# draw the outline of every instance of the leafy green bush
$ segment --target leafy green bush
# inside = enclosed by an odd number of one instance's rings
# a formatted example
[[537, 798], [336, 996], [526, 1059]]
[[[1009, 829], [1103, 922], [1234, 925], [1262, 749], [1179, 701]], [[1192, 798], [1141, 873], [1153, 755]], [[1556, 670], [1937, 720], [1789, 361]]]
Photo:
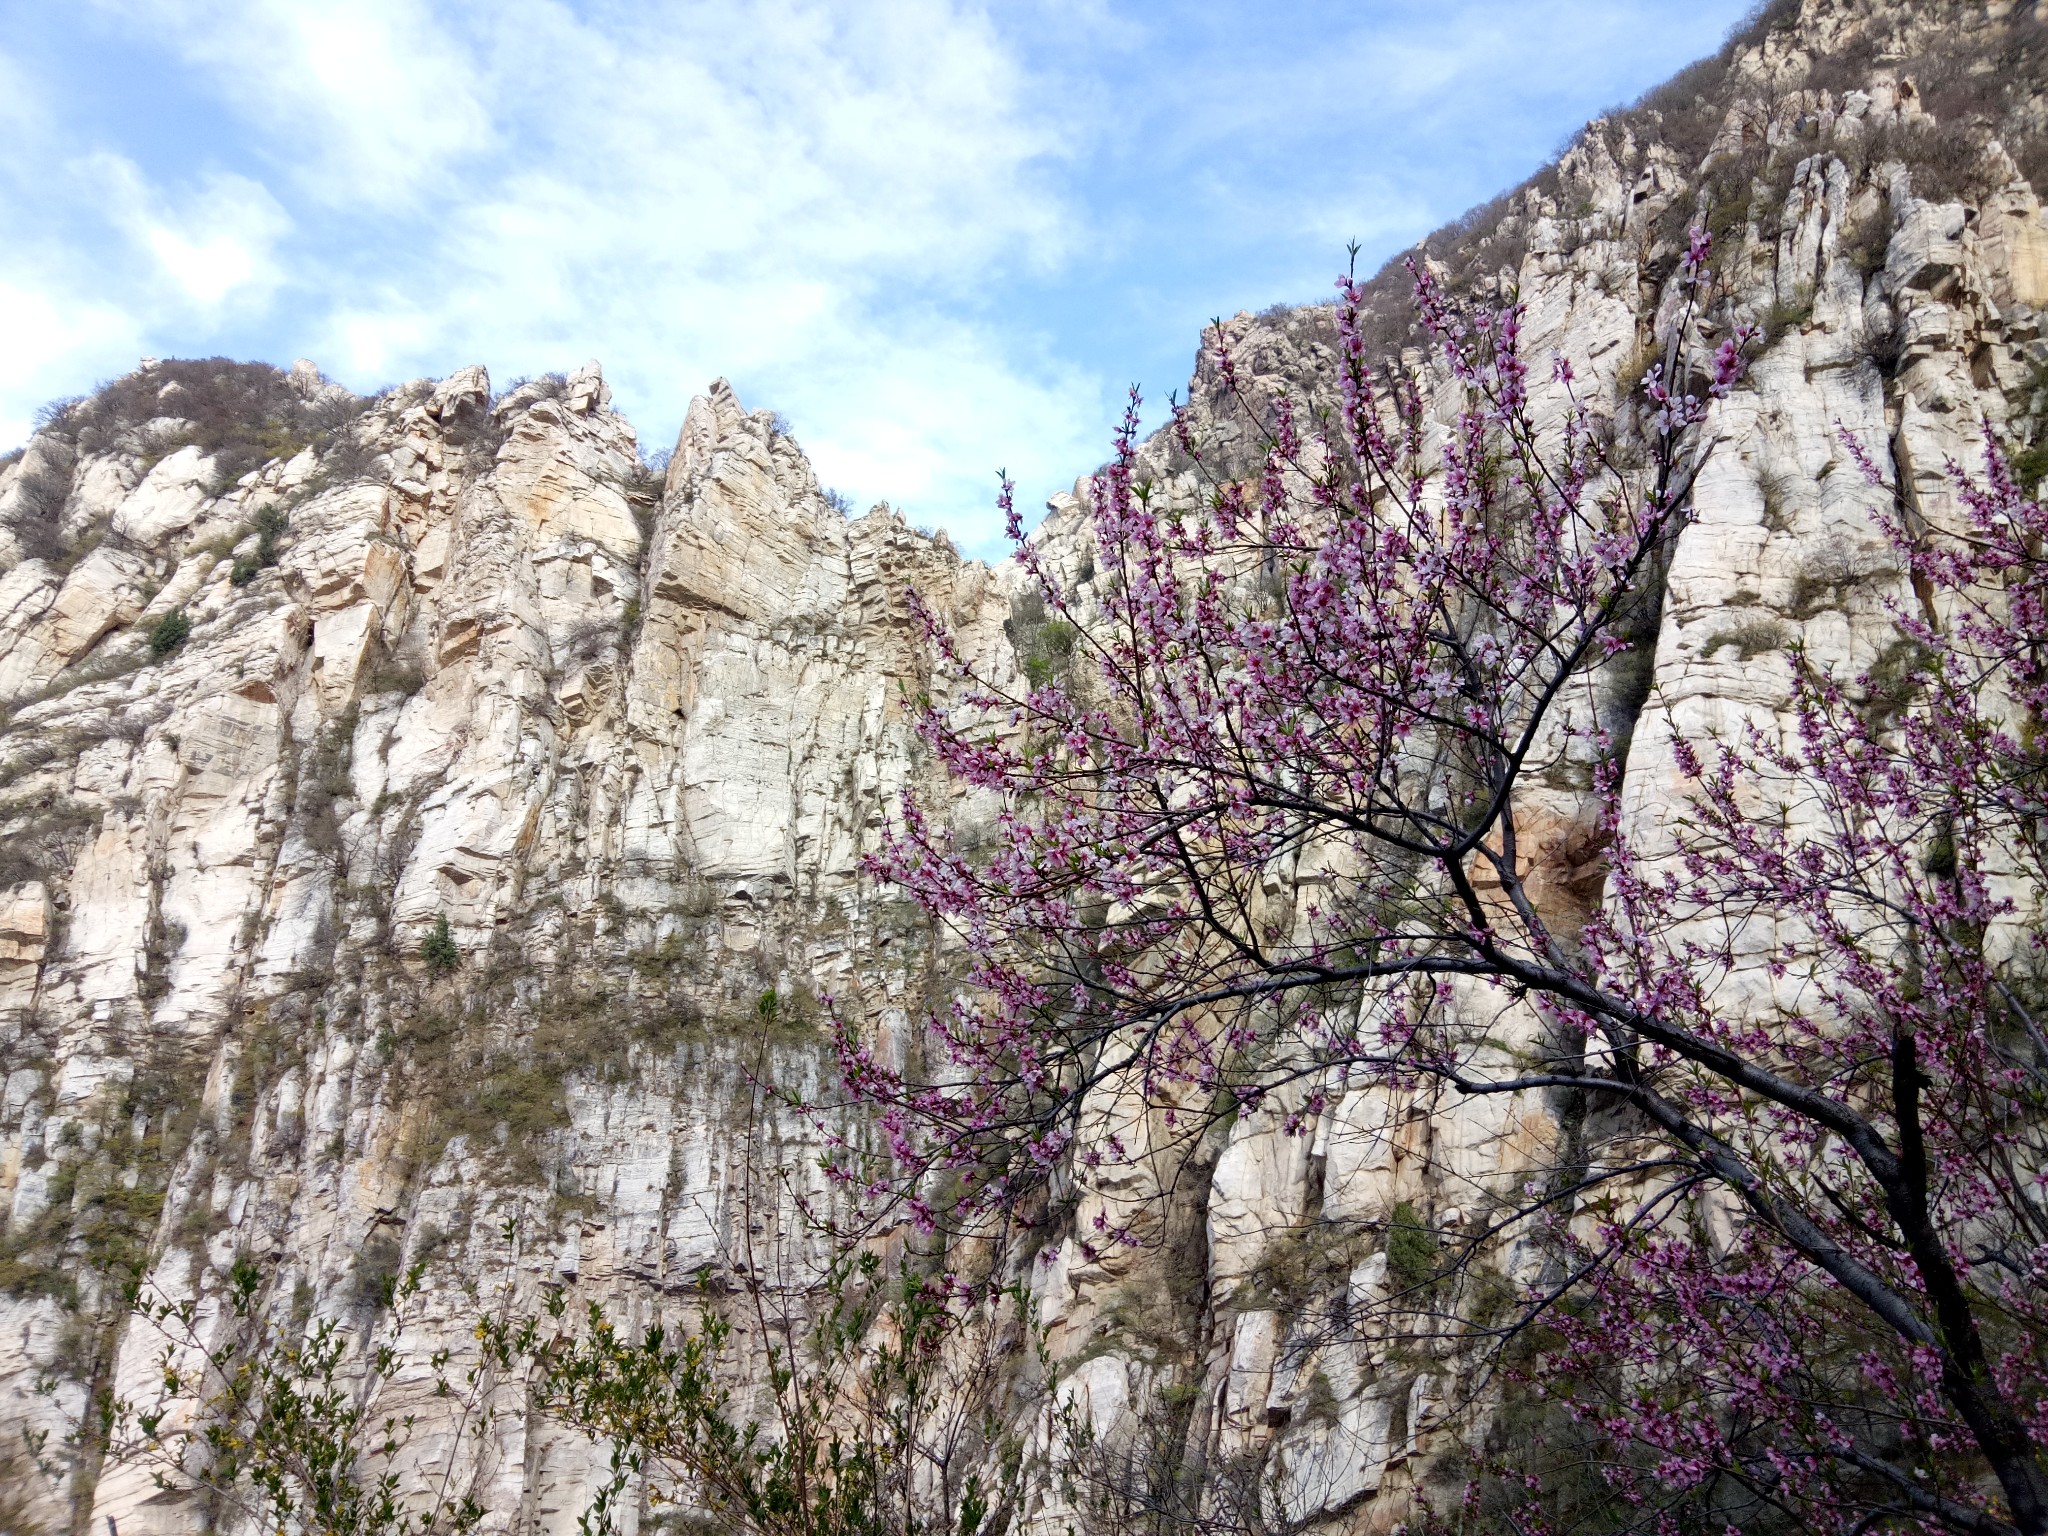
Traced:
[[[625, 1328], [594, 1300], [579, 1322], [560, 1289], [544, 1297], [545, 1316], [481, 1320], [485, 1360], [504, 1377], [525, 1377], [529, 1402], [611, 1451], [609, 1480], [597, 1487], [582, 1529], [601, 1531], [643, 1476], [653, 1506], [698, 1506], [712, 1515], [711, 1529], [761, 1536], [986, 1536], [1009, 1529], [1024, 1495], [1021, 1446], [1002, 1437], [994, 1413], [1001, 1375], [992, 1368], [999, 1337], [991, 1304], [970, 1310], [965, 1334], [982, 1352], [950, 1370], [940, 1343], [962, 1326], [953, 1282], [884, 1274], [877, 1255], [842, 1258], [826, 1282], [822, 1315], [806, 1320], [803, 1344], [767, 1348], [767, 1393], [735, 1391], [734, 1325], [706, 1305], [694, 1331], [667, 1321]], [[940, 1460], [963, 1431], [992, 1450], [989, 1480]], [[795, 1332], [796, 1317], [772, 1318], [770, 1332]], [[765, 1401], [765, 1420], [743, 1412]]]
[[438, 914], [432, 929], [422, 941], [420, 949], [421, 958], [430, 974], [438, 976], [447, 974], [456, 968], [460, 959], [460, 953], [452, 934], [448, 919], [445, 914]]
[[2015, 479], [2030, 495], [2038, 495], [2044, 479], [2048, 479], [2048, 436], [2041, 441], [2033, 444], [2012, 455], [2011, 469]]
[[1786, 648], [1794, 637], [1788, 627], [1773, 619], [1751, 619], [1733, 627], [1715, 632], [1701, 648], [1700, 656], [1710, 659], [1723, 647], [1731, 644], [1737, 647], [1740, 660], [1746, 663], [1761, 655]]
[[1011, 618], [1005, 623], [1005, 631], [1019, 657], [1020, 669], [1033, 687], [1041, 687], [1064, 674], [1071, 662], [1078, 633], [1071, 623], [1048, 615], [1043, 597], [1036, 593], [1027, 593], [1013, 601]]
[[255, 524], [259, 539], [254, 554], [238, 558], [230, 574], [231, 583], [238, 587], [247, 585], [263, 569], [273, 566], [276, 562], [276, 543], [287, 522], [285, 512], [273, 506], [266, 506], [257, 513]]
[[1437, 1238], [1425, 1225], [1411, 1202], [1403, 1201], [1395, 1207], [1387, 1235], [1388, 1272], [1404, 1291], [1413, 1291], [1428, 1285], [1435, 1275], [1439, 1246]]
[[149, 645], [152, 656], [160, 658], [168, 655], [183, 645], [189, 636], [192, 624], [182, 610], [171, 610], [160, 617], [149, 631]]
[[[483, 1520], [485, 1508], [452, 1478], [403, 1477], [389, 1465], [415, 1423], [378, 1411], [378, 1396], [419, 1353], [399, 1346], [407, 1305], [419, 1290], [420, 1268], [380, 1279], [375, 1306], [389, 1309], [380, 1338], [331, 1318], [296, 1327], [276, 1316], [262, 1269], [245, 1259], [234, 1264], [224, 1298], [234, 1323], [220, 1340], [200, 1329], [193, 1301], [175, 1302], [153, 1291], [137, 1292], [136, 1313], [167, 1341], [156, 1377], [136, 1398], [109, 1397], [100, 1413], [106, 1463], [135, 1466], [166, 1487], [166, 1476], [198, 1484], [244, 1524], [272, 1530], [301, 1530], [329, 1536], [465, 1536]], [[458, 1443], [481, 1412], [488, 1380], [480, 1363], [458, 1373], [445, 1349], [428, 1355], [434, 1396], [456, 1405]]]

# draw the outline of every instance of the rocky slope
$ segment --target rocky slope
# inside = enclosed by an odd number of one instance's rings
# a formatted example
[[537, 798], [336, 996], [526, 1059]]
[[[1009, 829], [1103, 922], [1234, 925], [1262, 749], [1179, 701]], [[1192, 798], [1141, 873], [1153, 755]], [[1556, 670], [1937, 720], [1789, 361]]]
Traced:
[[[57, 414], [0, 477], [0, 1071], [0, 1417], [24, 1514], [53, 1531], [113, 1518], [124, 1535], [198, 1528], [204, 1507], [64, 1442], [89, 1392], [145, 1385], [160, 1342], [130, 1320], [119, 1289], [134, 1275], [216, 1319], [229, 1266], [260, 1264], [279, 1307], [371, 1323], [398, 1272], [425, 1262], [405, 1337], [416, 1358], [465, 1343], [481, 1289], [555, 1285], [638, 1312], [695, 1306], [719, 1274], [803, 1247], [786, 1204], [815, 1180], [816, 1125], [754, 1105], [754, 1066], [800, 1082], [822, 1070], [817, 998], [828, 991], [893, 1037], [943, 982], [929, 932], [857, 868], [895, 789], [931, 775], [903, 724], [902, 692], [929, 684], [903, 591], [913, 585], [998, 672], [1033, 658], [1040, 636], [1012, 575], [967, 563], [881, 506], [855, 520], [828, 507], [797, 444], [719, 385], [695, 402], [663, 474], [648, 471], [595, 366], [493, 395], [480, 368], [359, 402], [318, 377], [218, 362], [153, 364]], [[1837, 429], [1883, 449], [1920, 514], [1945, 519], [1944, 462], [1972, 454], [1984, 421], [2036, 465], [2048, 384], [2042, 17], [2031, 9], [1810, 1], [1767, 14], [1716, 60], [1590, 129], [1543, 175], [1424, 247], [1460, 292], [1520, 291], [1531, 356], [1558, 350], [1609, 399], [1625, 396], [1670, 317], [1670, 276], [1685, 224], [1707, 218], [1743, 311], [1768, 338], [1750, 385], [1718, 410], [1718, 446], [1669, 570], [1648, 672], [1611, 678], [1602, 706], [1634, 729], [1626, 791], [1640, 832], [1667, 809], [1664, 741], [1782, 710], [1787, 645], [1859, 672], [1891, 641], [1882, 599], [1899, 583]], [[1449, 1415], [1459, 1363], [1338, 1336], [1318, 1324], [1387, 1283], [1387, 1216], [1403, 1203], [1448, 1227], [1555, 1137], [1554, 1105], [1414, 1103], [1346, 1096], [1310, 1138], [1249, 1116], [1182, 1170], [1153, 1246], [1099, 1255], [1068, 1238], [1030, 1272], [1062, 1390], [1104, 1437], [1148, 1435], [1212, 1477], [1248, 1467], [1270, 1518], [1366, 1530], [1397, 1520], [1433, 1456], [1490, 1432], [1484, 1414]], [[507, 1399], [488, 1434], [461, 1439], [430, 1411], [407, 1455], [457, 1463], [500, 1529], [569, 1530], [596, 1464], [591, 1448]], [[1255, 390], [1315, 394], [1334, 341], [1328, 311], [1302, 308], [1226, 323]], [[1564, 775], [1543, 860], [1560, 902], [1598, 899], [1579, 825], [1585, 786]], [[1041, 540], [1083, 588], [1087, 546], [1073, 498], [1056, 497]], [[1078, 1218], [1147, 1193], [1142, 1165], [1081, 1193]], [[1203, 349], [1195, 396], [1215, 432], [1242, 432]], [[1392, 277], [1379, 286], [1386, 351], [1412, 346]], [[1196, 489], [1165, 443], [1147, 450], [1168, 495]], [[424, 1366], [387, 1390], [422, 1394]]]

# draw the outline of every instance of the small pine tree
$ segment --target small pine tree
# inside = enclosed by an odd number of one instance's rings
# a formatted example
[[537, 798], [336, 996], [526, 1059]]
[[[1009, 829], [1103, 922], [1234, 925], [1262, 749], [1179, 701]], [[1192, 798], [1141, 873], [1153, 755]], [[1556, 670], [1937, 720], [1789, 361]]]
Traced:
[[452, 934], [446, 913], [437, 915], [434, 926], [421, 943], [421, 957], [430, 974], [438, 976], [452, 971], [459, 963], [460, 953]]

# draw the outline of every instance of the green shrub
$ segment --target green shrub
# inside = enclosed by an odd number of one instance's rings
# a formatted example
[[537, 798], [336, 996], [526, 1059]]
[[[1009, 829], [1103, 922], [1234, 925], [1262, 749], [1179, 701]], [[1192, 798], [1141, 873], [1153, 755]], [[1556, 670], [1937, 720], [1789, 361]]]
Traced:
[[1863, 713], [1873, 729], [1887, 730], [1925, 688], [1935, 655], [1911, 636], [1899, 636], [1889, 643], [1878, 655], [1861, 681], [1868, 692]]
[[1766, 349], [1791, 332], [1802, 329], [1811, 322], [1814, 306], [1811, 294], [1801, 293], [1790, 300], [1774, 300], [1760, 318], [1760, 327], [1763, 333], [1760, 346]]
[[440, 976], [454, 970], [460, 959], [460, 953], [452, 934], [448, 919], [445, 914], [438, 914], [432, 929], [422, 941], [420, 949], [421, 958], [430, 974]]
[[423, 666], [416, 660], [402, 656], [385, 656], [373, 663], [365, 674], [363, 688], [365, 695], [399, 694], [409, 698], [420, 693], [426, 680]]
[[182, 610], [171, 610], [160, 617], [149, 631], [149, 645], [152, 656], [162, 658], [184, 645], [191, 631], [191, 622]]
[[1020, 669], [1033, 687], [1041, 687], [1064, 675], [1071, 665], [1078, 633], [1071, 623], [1048, 615], [1043, 597], [1033, 592], [1021, 595], [1013, 601], [1011, 618], [1005, 623], [1005, 631], [1019, 659]]
[[1412, 1202], [1402, 1201], [1394, 1209], [1387, 1235], [1388, 1271], [1404, 1292], [1427, 1286], [1434, 1277], [1438, 1254], [1438, 1239], [1424, 1224]]
[[231, 583], [238, 587], [247, 585], [262, 570], [276, 564], [276, 541], [288, 522], [284, 511], [274, 506], [264, 506], [254, 519], [259, 542], [253, 554], [237, 559], [230, 574]]
[[356, 1254], [353, 1277], [354, 1301], [357, 1306], [366, 1310], [381, 1311], [393, 1306], [401, 1282], [402, 1245], [390, 1232], [380, 1231], [370, 1236]]
[[2044, 478], [2048, 478], [2048, 435], [2042, 441], [2030, 445], [2012, 456], [2010, 466], [2015, 480], [2029, 496], [2039, 495]]

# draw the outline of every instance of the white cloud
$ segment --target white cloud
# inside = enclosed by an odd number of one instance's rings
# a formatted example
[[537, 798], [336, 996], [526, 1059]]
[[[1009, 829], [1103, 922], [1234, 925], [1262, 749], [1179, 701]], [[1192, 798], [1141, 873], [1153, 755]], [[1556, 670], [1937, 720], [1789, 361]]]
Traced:
[[[118, 143], [75, 161], [99, 213], [131, 246], [123, 271], [103, 243], [91, 281], [137, 315], [125, 334], [160, 328], [174, 312], [251, 313], [273, 295], [291, 338], [276, 354], [308, 352], [361, 387], [482, 359], [507, 376], [600, 356], [649, 436], [664, 436], [692, 394], [721, 373], [794, 418], [826, 477], [862, 498], [889, 496], [934, 520], [987, 519], [985, 480], [1016, 430], [1048, 464], [1093, 456], [1091, 383], [1038, 357], [1035, 337], [991, 318], [1008, 274], [1052, 271], [1068, 253], [1076, 220], [1048, 174], [1069, 130], [1030, 90], [1013, 52], [974, 5], [946, 0], [719, 0], [583, 10], [545, 0], [469, 6], [290, 0], [106, 0], [124, 31], [173, 56], [240, 125], [236, 172], [207, 166], [180, 192], [147, 179]], [[80, 301], [43, 273], [59, 313]]]
[[994, 511], [997, 469], [1004, 468], [1050, 487], [1097, 462], [1107, 445], [1098, 428], [1110, 404], [1090, 378], [1038, 355], [1021, 355], [1015, 340], [933, 314], [911, 339], [851, 327], [773, 402], [789, 414], [797, 437], [818, 466], [821, 479], [853, 493], [860, 502], [886, 497], [921, 522], [943, 523], [968, 542], [987, 550], [1001, 527]]
[[[144, 350], [312, 356], [358, 388], [486, 361], [501, 379], [602, 357], [622, 407], [658, 443], [713, 376], [789, 416], [824, 478], [862, 500], [885, 497], [987, 549], [994, 468], [1006, 464], [1032, 494], [1065, 482], [1102, 457], [1128, 366], [1165, 394], [1213, 308], [1324, 293], [1346, 236], [1404, 240], [1446, 210], [1442, 166], [1497, 149], [1593, 48], [1627, 53], [1630, 18], [1677, 16], [1692, 0], [1404, 0], [1294, 0], [1273, 10], [1201, 0], [1045, 0], [1029, 7], [923, 0], [98, 0], [126, 48], [153, 55], [168, 94], [128, 117], [62, 77], [95, 61], [57, 59], [47, 83], [0, 62], [0, 291], [27, 296], [21, 360], [0, 364], [0, 424], [26, 417], [30, 391], [74, 390]], [[1128, 363], [1074, 334], [1061, 285], [1080, 280], [1120, 342], [1171, 327], [1171, 342]]]
[[114, 305], [80, 294], [53, 293], [43, 274], [31, 274], [26, 283], [12, 273], [0, 272], [0, 314], [5, 314], [5, 345], [0, 347], [0, 444], [19, 443], [30, 434], [33, 409], [45, 400], [80, 390], [79, 360], [95, 358], [131, 358], [138, 355], [142, 329], [135, 317]]
[[[977, 319], [1008, 272], [1051, 269], [1065, 255], [1074, 221], [1042, 170], [1061, 139], [1029, 100], [1018, 68], [980, 17], [936, 0], [892, 6], [718, 5], [649, 9], [610, 31], [546, 3], [516, 6], [473, 35], [490, 68], [476, 77], [495, 118], [522, 125], [464, 190], [438, 207], [417, 248], [352, 273], [353, 302], [333, 313], [315, 344], [331, 365], [369, 379], [448, 368], [472, 357], [524, 372], [600, 354], [629, 408], [662, 401], [667, 421], [640, 420], [655, 435], [670, 427], [688, 396], [722, 373], [738, 381], [753, 403], [785, 409], [825, 475], [860, 496], [924, 502], [927, 516], [988, 522], [981, 477], [1003, 458], [994, 442], [962, 442], [963, 420], [1029, 424], [1042, 457], [1095, 454], [1081, 426], [1095, 402], [1086, 380], [1031, 364], [1029, 340]], [[945, 467], [956, 450], [973, 454], [971, 475]]]
[[131, 162], [114, 154], [78, 154], [58, 128], [48, 97], [14, 59], [0, 56], [0, 267], [0, 316], [4, 316], [4, 344], [0, 344], [0, 446], [26, 437], [34, 408], [46, 399], [79, 392], [93, 381], [132, 366], [159, 327], [185, 319], [215, 322], [243, 292], [275, 276], [269, 248], [280, 230], [281, 213], [254, 184], [228, 177], [210, 177], [176, 198], [149, 187]]
[[[562, 367], [596, 352], [648, 436], [665, 436], [693, 392], [726, 374], [757, 404], [791, 413], [822, 474], [862, 498], [890, 497], [935, 520], [989, 524], [983, 474], [1023, 451], [1051, 465], [1093, 459], [1096, 388], [1032, 355], [1036, 341], [989, 318], [1007, 274], [1050, 271], [1069, 254], [1077, 221], [1048, 174], [1068, 134], [979, 9], [947, 0], [734, 0], [582, 10], [544, 0], [466, 8], [246, 0], [126, 0], [122, 18], [179, 54], [253, 127], [302, 228], [292, 273], [302, 311], [293, 343], [361, 387], [485, 359], [504, 375]], [[265, 220], [263, 188], [216, 178], [214, 235], [159, 219], [146, 243], [201, 298], [204, 280], [256, 290], [283, 218]]]
[[408, 0], [102, 0], [102, 7], [128, 29], [150, 37], [210, 79], [216, 92], [262, 132], [261, 148], [304, 195], [324, 204], [401, 207], [448, 185], [451, 166], [493, 143], [493, 123], [476, 87], [477, 62], [462, 40], [441, 24], [430, 6]]
[[171, 303], [182, 301], [212, 315], [230, 300], [249, 305], [261, 304], [282, 279], [276, 247], [292, 226], [288, 215], [263, 186], [245, 177], [217, 172], [206, 175], [196, 186], [173, 194], [150, 185], [130, 161], [103, 152], [78, 162], [79, 176], [101, 193], [103, 215], [153, 258], [164, 299]]

